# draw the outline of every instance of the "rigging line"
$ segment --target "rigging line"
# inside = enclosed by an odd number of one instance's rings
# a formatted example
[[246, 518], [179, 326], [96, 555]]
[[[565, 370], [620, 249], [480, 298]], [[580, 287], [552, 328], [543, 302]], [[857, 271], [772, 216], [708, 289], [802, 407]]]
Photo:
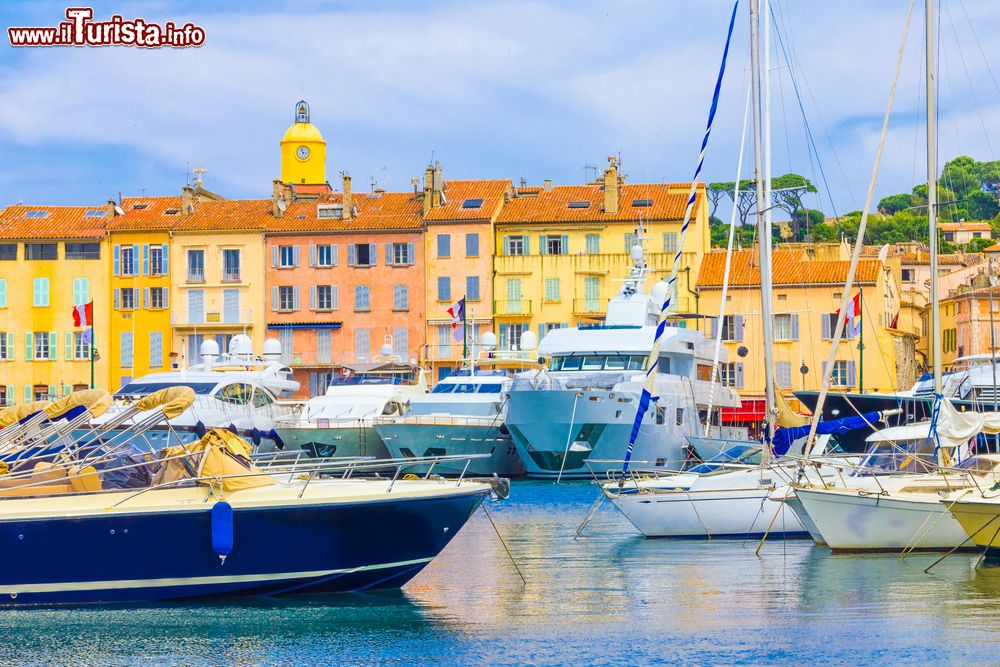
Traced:
[[666, 326], [667, 317], [677, 291], [677, 280], [682, 253], [694, 206], [697, 200], [698, 180], [702, 170], [713, 123], [716, 114], [738, 8], [739, 0], [735, 0], [733, 6], [721, 62], [715, 84], [706, 127], [702, 140], [696, 168], [691, 183], [683, 222], [671, 270], [665, 297], [659, 313], [654, 340], [647, 362], [646, 376], [626, 450], [623, 465], [623, 473], [627, 473], [629, 464], [642, 421], [652, 399], [661, 343]]
[[[982, 107], [978, 99], [971, 77], [954, 21], [953, 21], [950, 10], [945, 9], [954, 35], [959, 55], [974, 102], [979, 120], [984, 133], [984, 137], [991, 159], [995, 159], [995, 156], [983, 116], [982, 111]], [[992, 78], [992, 70], [990, 73]]]
[[[917, 174], [919, 137], [923, 121], [923, 117], [920, 113], [921, 103], [924, 91], [924, 77], [918, 77], [917, 96], [914, 114], [916, 120], [914, 123], [914, 143], [911, 176], [910, 183], [917, 183]], [[920, 63], [925, 59], [924, 52], [926, 46], [921, 39], [920, 48]]]
[[[850, 301], [858, 262], [864, 243], [864, 235], [874, 194], [879, 169], [887, 135], [892, 106], [894, 101], [912, 16], [914, 0], [910, 0], [896, 61], [894, 74], [887, 103], [865, 202], [854, 246], [842, 297], [840, 312], [845, 314]], [[822, 410], [829, 388], [829, 382], [844, 327], [844, 317], [838, 317], [827, 365], [824, 371], [819, 395], [808, 435], [803, 450], [807, 458], [815, 444], [816, 431], [822, 415]]]
[[985, 66], [996, 89], [1000, 94], [1000, 86], [993, 72], [988, 59], [984, 51], [980, 40], [965, 6], [964, 0], [959, 0], [959, 4], [965, 16], [965, 17], [984, 62]]
[[[840, 227], [836, 204], [833, 200], [832, 195], [825, 172], [819, 159], [819, 155], [803, 104], [796, 77], [793, 75], [794, 69], [789, 68], [790, 78], [808, 139], [809, 143], [816, 154], [821, 176], [823, 180], [823, 184], [830, 202], [832, 212], [837, 223], [839, 230]], [[785, 43], [781, 35], [781, 31], [774, 31], [777, 36], [778, 43], [786, 62], [790, 62], [788, 52], [785, 47]], [[832, 140], [827, 132], [827, 137], [834, 155], [835, 160], [840, 167], [846, 183], [846, 176], [840, 163], [839, 157], [833, 145]], [[848, 192], [853, 202], [856, 201], [852, 190], [849, 183], [847, 183]], [[817, 108], [817, 115], [820, 119], [820, 121], [826, 131], [821, 115]], [[803, 80], [808, 91], [808, 84], [803, 75]], [[810, 97], [813, 96], [810, 89]], [[815, 100], [813, 102], [815, 106]]]

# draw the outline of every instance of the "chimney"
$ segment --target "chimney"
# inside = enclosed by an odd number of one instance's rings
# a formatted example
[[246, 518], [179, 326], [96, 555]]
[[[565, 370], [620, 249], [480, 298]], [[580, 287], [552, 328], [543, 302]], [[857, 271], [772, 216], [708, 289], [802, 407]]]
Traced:
[[351, 220], [353, 216], [352, 178], [347, 172], [342, 172], [343, 205], [342, 218], [344, 220]]
[[543, 183], [543, 187], [546, 192], [551, 192], [553, 189], [553, 184], [552, 179], [544, 179]]
[[616, 160], [615, 156], [608, 156], [609, 167], [605, 169], [603, 176], [604, 186], [604, 212], [610, 214], [618, 214], [619, 182]]
[[432, 208], [440, 207], [443, 203], [443, 182], [442, 169], [440, 161], [436, 161], [433, 173], [433, 183], [432, 204]]
[[272, 216], [276, 219], [283, 217], [284, 209], [288, 203], [284, 198], [284, 187], [282, 181], [279, 179], [273, 179], [272, 200]]
[[117, 206], [114, 200], [109, 199], [105, 206], [106, 214], [106, 218], [110, 220], [116, 216], [117, 212]]
[[193, 188], [188, 185], [182, 186], [181, 201], [181, 214], [185, 216], [193, 214], [194, 210], [194, 203]]
[[432, 198], [434, 174], [433, 166], [428, 165], [425, 170], [425, 176], [422, 200], [423, 206], [423, 214], [427, 215], [431, 209], [432, 203]]

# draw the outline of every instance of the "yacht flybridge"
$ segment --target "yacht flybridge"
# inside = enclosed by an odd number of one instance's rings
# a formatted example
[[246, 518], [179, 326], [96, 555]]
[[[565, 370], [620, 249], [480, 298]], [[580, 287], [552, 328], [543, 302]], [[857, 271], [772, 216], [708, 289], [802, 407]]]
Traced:
[[[538, 343], [538, 354], [550, 359], [548, 367], [520, 373], [511, 388], [506, 423], [530, 478], [579, 478], [621, 467], [644, 381], [647, 359], [653, 347], [657, 319], [668, 285], [659, 281], [649, 293], [644, 292], [647, 272], [640, 232], [640, 239], [631, 250], [632, 267], [619, 292], [608, 304], [604, 323], [552, 330]], [[710, 408], [737, 407], [741, 401], [734, 390], [717, 386], [715, 398], [711, 400], [712, 344], [698, 331], [668, 325], [663, 334], [655, 377], [656, 403], [645, 419], [636, 442], [633, 456], [638, 465], [678, 470], [685, 461], [687, 435], [703, 434], [700, 413]], [[715, 427], [710, 435], [723, 438], [745, 438], [740, 429]]]

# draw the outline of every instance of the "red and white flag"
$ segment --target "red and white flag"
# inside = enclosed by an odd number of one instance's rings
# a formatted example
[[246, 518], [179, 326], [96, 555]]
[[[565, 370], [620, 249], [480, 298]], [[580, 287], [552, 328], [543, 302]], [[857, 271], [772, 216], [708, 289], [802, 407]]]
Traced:
[[[850, 337], [857, 336], [860, 331], [861, 325], [861, 292], [859, 291], [848, 304], [843, 316], [845, 326], [844, 327], [845, 334]], [[840, 308], [836, 312], [840, 314]]]
[[89, 327], [93, 325], [93, 301], [91, 301], [83, 305], [78, 305], [73, 308], [73, 319], [75, 327]]
[[451, 326], [453, 338], [457, 341], [462, 341], [465, 333], [464, 329], [465, 311], [465, 298], [463, 297], [448, 309], [447, 312], [452, 318]]

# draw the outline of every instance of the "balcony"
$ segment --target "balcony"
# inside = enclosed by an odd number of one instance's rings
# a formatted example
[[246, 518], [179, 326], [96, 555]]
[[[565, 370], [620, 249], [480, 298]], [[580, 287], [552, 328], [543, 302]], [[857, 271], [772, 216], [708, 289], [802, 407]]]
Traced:
[[241, 279], [240, 271], [239, 268], [229, 268], [224, 270], [222, 276], [222, 282], [239, 282]]
[[609, 299], [599, 298], [573, 298], [573, 314], [584, 316], [605, 316]]
[[178, 328], [185, 328], [208, 327], [215, 329], [253, 327], [253, 310], [210, 310], [202, 313], [193, 313], [173, 311], [171, 315], [171, 326]]
[[203, 268], [193, 268], [189, 267], [187, 275], [187, 282], [205, 283], [205, 273]]
[[510, 300], [494, 301], [494, 316], [505, 317], [530, 317], [532, 312], [532, 301], [527, 299], [521, 299], [519, 300]]

